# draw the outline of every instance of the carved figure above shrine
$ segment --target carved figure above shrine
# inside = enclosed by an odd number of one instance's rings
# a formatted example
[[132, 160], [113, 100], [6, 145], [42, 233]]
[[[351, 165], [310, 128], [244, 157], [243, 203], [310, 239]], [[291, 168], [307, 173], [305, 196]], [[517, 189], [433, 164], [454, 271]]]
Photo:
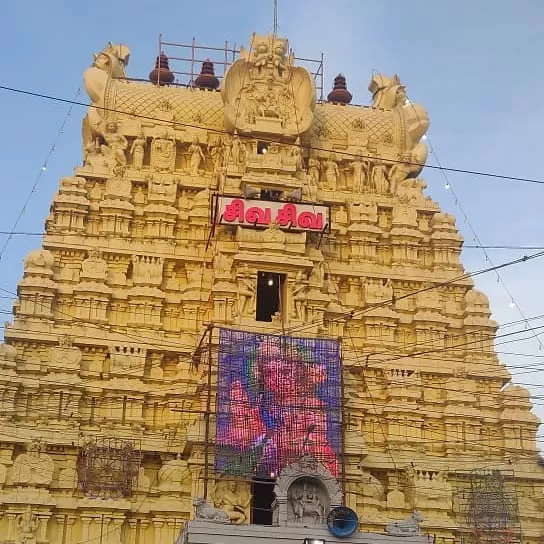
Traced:
[[225, 128], [246, 134], [255, 133], [273, 134], [294, 137], [308, 130], [312, 122], [315, 105], [315, 88], [310, 74], [304, 67], [294, 67], [294, 54], [287, 55], [288, 41], [271, 34], [267, 36], [253, 35], [249, 50], [241, 48], [240, 59], [234, 62], [226, 74], [222, 91], [222, 97], [224, 102]]

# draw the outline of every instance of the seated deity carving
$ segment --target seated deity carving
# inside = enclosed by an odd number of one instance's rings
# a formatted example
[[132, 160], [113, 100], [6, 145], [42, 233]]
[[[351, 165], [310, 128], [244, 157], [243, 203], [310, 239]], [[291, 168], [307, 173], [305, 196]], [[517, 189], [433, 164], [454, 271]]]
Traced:
[[105, 143], [101, 147], [102, 154], [106, 157], [112, 157], [114, 160], [116, 165], [121, 166], [125, 166], [127, 161], [126, 158], [126, 150], [128, 146], [128, 142], [125, 136], [118, 131], [118, 122], [110, 121], [105, 124], [105, 130], [102, 131], [102, 138]]
[[215, 495], [215, 505], [222, 510], [227, 513], [231, 522], [235, 524], [241, 524], [249, 520], [249, 509], [251, 498], [248, 493], [244, 493], [238, 488], [238, 484], [234, 481], [228, 482], [219, 482]]
[[53, 460], [48, 454], [44, 452], [44, 445], [39, 441], [34, 441], [29, 446], [27, 452], [19, 455], [15, 460], [12, 469], [12, 479], [14, 484], [24, 484], [34, 486], [45, 486], [51, 483], [55, 466]]

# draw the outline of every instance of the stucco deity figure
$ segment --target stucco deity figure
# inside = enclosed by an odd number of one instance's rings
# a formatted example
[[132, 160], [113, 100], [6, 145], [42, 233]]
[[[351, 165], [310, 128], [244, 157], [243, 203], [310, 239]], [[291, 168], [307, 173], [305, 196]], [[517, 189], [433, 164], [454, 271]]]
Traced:
[[295, 283], [293, 288], [292, 295], [294, 303], [294, 316], [296, 319], [304, 321], [305, 319], [305, 313], [306, 293], [308, 286], [308, 281], [303, 271], [299, 270], [297, 274], [295, 279]]
[[17, 517], [17, 524], [19, 531], [19, 544], [37, 544], [36, 534], [39, 526], [39, 521], [36, 515], [32, 514], [32, 509], [30, 505], [28, 505], [24, 512]]
[[330, 157], [325, 163], [325, 175], [326, 185], [329, 190], [335, 190], [337, 185], [339, 176], [339, 170], [337, 165], [335, 161]]
[[106, 129], [102, 134], [105, 144], [101, 146], [102, 153], [106, 156], [110, 156], [114, 158], [117, 165], [123, 166], [126, 165], [126, 157], [125, 152], [128, 146], [128, 142], [125, 136], [118, 132], [118, 126], [116, 122], [108, 122], [106, 125]]
[[320, 499], [316, 486], [309, 486], [306, 481], [301, 484], [295, 485], [290, 489], [289, 497], [293, 510], [295, 521], [302, 523], [308, 521], [309, 517], [315, 524], [324, 522], [325, 508]]
[[242, 499], [238, 492], [238, 487], [236, 481], [230, 481], [225, 489], [216, 495], [215, 505], [227, 513], [231, 522], [237, 524], [241, 524], [245, 522], [247, 518], [246, 513], [250, 503], [250, 497]]
[[140, 131], [137, 136], [134, 140], [130, 150], [132, 157], [132, 167], [136, 169], [141, 169], [143, 165], [144, 158], [145, 152], [146, 139], [142, 131]]
[[213, 165], [213, 169], [214, 175], [218, 173], [223, 165], [224, 157], [225, 159], [224, 146], [222, 140], [219, 140], [215, 146], [209, 147], [210, 156], [212, 160]]
[[241, 160], [241, 153], [242, 155], [241, 148], [241, 144], [240, 139], [236, 133], [232, 139], [230, 143], [230, 148], [227, 153], [226, 162], [226, 166], [232, 165], [236, 170], [240, 166]]
[[170, 136], [166, 130], [158, 137], [153, 139], [152, 146], [152, 164], [155, 169], [165, 171], [170, 171], [174, 170], [176, 149], [175, 148], [175, 138]]
[[318, 186], [320, 178], [321, 166], [320, 161], [316, 158], [310, 157], [308, 161], [308, 173], [309, 183], [314, 184], [312, 185]]
[[29, 447], [28, 451], [19, 455], [15, 460], [12, 469], [12, 473], [13, 483], [17, 484], [38, 485], [46, 485], [50, 484], [53, 476], [54, 468], [54, 463], [51, 457], [42, 451], [42, 445], [39, 441], [35, 441]]
[[386, 166], [383, 164], [375, 164], [372, 169], [371, 177], [372, 185], [377, 194], [383, 195], [388, 193], [389, 189], [389, 183], [386, 176]]
[[292, 158], [293, 158], [296, 169], [297, 172], [302, 170], [304, 165], [303, 161], [301, 144], [300, 143], [300, 138], [297, 138], [295, 145], [292, 146], [291, 153]]
[[201, 146], [200, 147], [198, 136], [192, 139], [192, 143], [189, 147], [188, 151], [190, 156], [190, 175], [194, 177], [198, 175], [199, 169], [201, 164], [205, 159]]
[[246, 315], [251, 312], [256, 289], [255, 283], [252, 279], [247, 268], [246, 267], [238, 277], [238, 308], [240, 316]]
[[364, 192], [368, 172], [369, 162], [360, 158], [357, 158], [350, 164], [353, 177], [352, 188], [354, 193], [360, 193]]

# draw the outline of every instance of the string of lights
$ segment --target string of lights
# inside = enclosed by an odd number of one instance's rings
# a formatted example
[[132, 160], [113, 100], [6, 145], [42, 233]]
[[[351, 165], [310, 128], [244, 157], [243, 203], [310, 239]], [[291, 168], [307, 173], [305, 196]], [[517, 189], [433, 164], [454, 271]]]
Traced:
[[[15, 230], [23, 217], [32, 198], [36, 192], [39, 184], [46, 172], [50, 160], [56, 149], [58, 139], [64, 134], [65, 128], [72, 114], [73, 107], [78, 100], [73, 100], [68, 109], [55, 136], [51, 145], [49, 148], [31, 187], [31, 189], [24, 201], [22, 206], [19, 211], [12, 226], [8, 232], [2, 232], [2, 234], [7, 234], [7, 236], [0, 248], [0, 260], [1, 262], [8, 245], [13, 237]], [[81, 91], [81, 86], [77, 91], [75, 97], [77, 99]]]
[[[458, 196], [444, 169], [440, 168], [440, 172], [445, 182], [445, 188], [450, 191], [454, 199], [455, 204], [460, 211], [466, 223], [472, 234], [474, 240], [480, 247], [484, 255], [486, 261], [492, 265], [494, 264], [487, 250], [483, 245], [480, 238], [476, 232], [473, 225], [460, 201]], [[526, 316], [519, 303], [514, 297], [511, 291], [506, 284], [499, 270], [496, 270], [495, 273], [497, 280], [506, 293], [510, 300], [510, 306], [517, 309], [521, 317], [525, 320]], [[429, 138], [428, 141], [429, 149], [434, 156], [439, 167], [441, 167], [441, 162]], [[539, 345], [539, 349], [543, 349], [544, 345], [538, 334], [534, 333], [533, 336]], [[532, 330], [529, 324], [526, 320], [529, 330]]]

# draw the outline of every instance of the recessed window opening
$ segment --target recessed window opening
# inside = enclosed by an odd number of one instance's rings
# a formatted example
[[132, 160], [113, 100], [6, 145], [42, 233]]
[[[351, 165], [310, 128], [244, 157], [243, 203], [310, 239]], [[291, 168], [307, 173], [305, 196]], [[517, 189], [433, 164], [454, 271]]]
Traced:
[[252, 482], [251, 520], [251, 524], [262, 525], [272, 525], [272, 505], [275, 497], [273, 489], [274, 490], [275, 479], [266, 479], [254, 478]]
[[282, 193], [283, 192], [275, 190], [267, 189], [262, 189], [261, 192], [261, 199], [271, 201], [279, 201], [281, 197]]
[[284, 294], [285, 274], [270, 272], [259, 271], [257, 277], [257, 293], [256, 316], [257, 321], [271, 322], [274, 315], [282, 311], [282, 300], [284, 300]]
[[268, 143], [266, 142], [259, 141], [257, 144], [257, 154], [266, 154], [268, 150]]

